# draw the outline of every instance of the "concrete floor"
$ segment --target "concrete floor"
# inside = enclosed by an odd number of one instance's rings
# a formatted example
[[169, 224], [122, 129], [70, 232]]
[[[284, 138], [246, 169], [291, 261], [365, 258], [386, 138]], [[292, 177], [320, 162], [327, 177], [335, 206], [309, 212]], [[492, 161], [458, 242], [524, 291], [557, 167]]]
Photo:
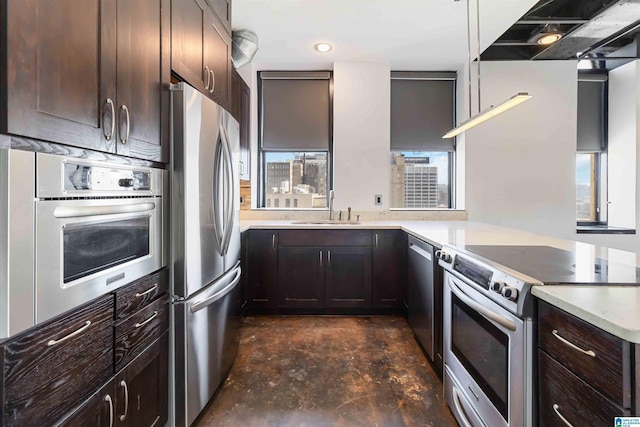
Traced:
[[225, 383], [196, 423], [197, 426], [346, 426], [421, 426], [457, 426], [446, 404], [442, 392], [442, 384], [418, 347], [405, 320], [400, 317], [327, 317], [316, 316], [299, 317], [246, 317], [243, 325], [238, 356]]

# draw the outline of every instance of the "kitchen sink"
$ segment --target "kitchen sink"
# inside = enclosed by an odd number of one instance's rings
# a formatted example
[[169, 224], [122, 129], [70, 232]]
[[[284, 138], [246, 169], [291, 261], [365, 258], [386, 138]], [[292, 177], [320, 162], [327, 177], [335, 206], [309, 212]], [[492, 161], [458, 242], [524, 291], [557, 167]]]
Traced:
[[333, 225], [356, 225], [362, 223], [359, 221], [354, 221], [346, 220], [348, 221], [336, 220], [297, 220], [290, 223], [293, 224], [310, 224]]

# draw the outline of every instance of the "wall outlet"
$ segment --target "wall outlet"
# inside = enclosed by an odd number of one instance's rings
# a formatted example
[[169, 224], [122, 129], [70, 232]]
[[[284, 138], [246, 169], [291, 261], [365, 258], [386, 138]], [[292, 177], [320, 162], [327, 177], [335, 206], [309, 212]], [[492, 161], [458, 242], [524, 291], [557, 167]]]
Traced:
[[377, 195], [374, 196], [374, 201], [375, 205], [382, 205], [382, 195], [377, 194]]

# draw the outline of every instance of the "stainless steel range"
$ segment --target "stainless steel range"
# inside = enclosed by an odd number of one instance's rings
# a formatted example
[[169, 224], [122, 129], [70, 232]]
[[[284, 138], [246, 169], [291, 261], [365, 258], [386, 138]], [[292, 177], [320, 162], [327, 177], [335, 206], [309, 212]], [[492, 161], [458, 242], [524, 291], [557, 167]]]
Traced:
[[459, 423], [463, 426], [529, 426], [533, 425], [532, 403], [534, 399], [532, 381], [533, 334], [531, 286], [543, 283], [470, 252], [453, 247], [446, 246], [435, 254], [444, 270], [444, 377], [445, 397]]

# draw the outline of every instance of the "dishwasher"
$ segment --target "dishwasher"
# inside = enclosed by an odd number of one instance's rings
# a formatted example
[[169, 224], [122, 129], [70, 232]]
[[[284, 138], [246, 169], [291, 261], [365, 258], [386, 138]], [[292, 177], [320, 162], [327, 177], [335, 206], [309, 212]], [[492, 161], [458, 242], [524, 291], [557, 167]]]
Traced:
[[418, 341], [425, 351], [429, 359], [434, 361], [435, 330], [434, 325], [434, 273], [433, 246], [409, 235], [408, 240], [408, 257], [407, 310], [408, 322]]

